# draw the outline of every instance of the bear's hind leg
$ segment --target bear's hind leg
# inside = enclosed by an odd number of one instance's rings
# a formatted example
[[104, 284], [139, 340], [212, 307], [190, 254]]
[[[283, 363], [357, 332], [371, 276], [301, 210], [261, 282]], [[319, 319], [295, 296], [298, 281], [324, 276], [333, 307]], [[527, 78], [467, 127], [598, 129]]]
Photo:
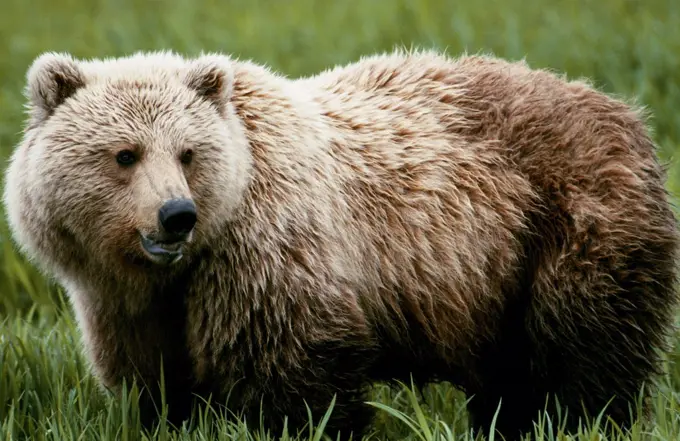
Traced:
[[471, 375], [474, 380], [467, 382], [465, 389], [469, 399], [468, 408], [471, 426], [488, 437], [490, 432], [494, 416], [500, 404], [500, 411], [493, 427], [510, 441], [512, 436], [532, 430], [532, 421], [538, 416], [538, 412], [543, 406], [542, 389], [537, 383], [536, 378], [532, 376], [531, 363], [533, 356], [530, 337], [524, 324], [525, 311], [528, 306], [527, 302], [515, 302], [506, 308], [502, 322], [493, 341], [487, 342], [478, 353], [477, 361], [473, 366]]
[[676, 236], [671, 227], [661, 228], [657, 225], [651, 233], [649, 223], [638, 227], [636, 232], [628, 238], [602, 234], [597, 241], [589, 242], [587, 234], [578, 246], [565, 244], [552, 253], [546, 253], [538, 264], [529, 286], [527, 303], [507, 312], [508, 321], [499, 334], [499, 341], [484, 357], [479, 372], [481, 378], [478, 396], [471, 401], [471, 412], [483, 427], [488, 427], [499, 398], [503, 399], [498, 429], [512, 437], [520, 430], [533, 430], [530, 420], [545, 406], [546, 394], [550, 394], [549, 411], [556, 426], [553, 398], [557, 398], [562, 409], [568, 411], [566, 431], [575, 431], [586, 415], [590, 422], [604, 410], [605, 424], [608, 418], [624, 429], [630, 425], [642, 388], [652, 381], [659, 368], [659, 349], [664, 348], [667, 335], [672, 328], [673, 311], [676, 304]]

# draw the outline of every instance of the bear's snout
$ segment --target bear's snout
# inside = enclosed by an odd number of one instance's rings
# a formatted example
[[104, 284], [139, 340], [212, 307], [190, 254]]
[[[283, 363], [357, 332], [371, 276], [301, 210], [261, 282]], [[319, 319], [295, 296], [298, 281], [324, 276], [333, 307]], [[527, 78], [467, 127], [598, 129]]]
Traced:
[[154, 232], [147, 235], [140, 231], [141, 245], [145, 253], [152, 261], [162, 265], [174, 264], [182, 258], [186, 243], [190, 241], [193, 230], [197, 221], [197, 211], [195, 203], [189, 198], [176, 198], [165, 202], [158, 211], [159, 231]]
[[167, 235], [180, 238], [189, 234], [193, 229], [196, 223], [197, 219], [196, 205], [191, 199], [184, 198], [180, 199], [172, 199], [163, 204], [159, 210], [158, 215], [159, 223]]

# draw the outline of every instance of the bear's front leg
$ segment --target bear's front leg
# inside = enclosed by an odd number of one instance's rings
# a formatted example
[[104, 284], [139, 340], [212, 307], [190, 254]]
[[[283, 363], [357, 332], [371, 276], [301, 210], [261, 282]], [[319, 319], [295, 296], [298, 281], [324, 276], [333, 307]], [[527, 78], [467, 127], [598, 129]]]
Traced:
[[103, 387], [118, 395], [124, 380], [129, 389], [134, 380], [140, 390], [139, 403], [140, 416], [142, 425], [150, 429], [157, 422], [162, 411], [161, 388], [161, 368], [164, 376], [163, 391], [168, 409], [168, 422], [179, 425], [189, 416], [192, 403], [192, 374], [188, 352], [185, 345], [185, 326], [186, 314], [181, 292], [166, 292], [163, 299], [154, 299], [144, 308], [131, 313], [120, 300], [124, 296], [112, 288], [109, 296], [95, 295], [87, 290], [78, 290], [71, 288], [69, 293], [82, 335], [86, 356]]
[[[375, 342], [361, 310], [354, 302], [350, 294], [332, 298], [338, 302], [331, 304], [319, 303], [320, 294], [309, 295], [298, 303], [277, 301], [275, 292], [260, 296], [262, 301], [257, 310], [235, 311], [236, 301], [224, 302], [224, 309], [207, 309], [202, 298], [208, 290], [201, 290], [201, 296], [189, 297], [189, 322], [201, 326], [189, 326], [189, 349], [196, 378], [202, 393], [212, 393], [214, 399], [235, 414], [244, 417], [250, 428], [260, 428], [261, 415], [265, 427], [274, 436], [281, 436], [285, 419], [289, 435], [308, 428], [309, 418], [306, 405], [311, 411], [314, 426], [318, 425], [335, 397], [335, 402], [325, 432], [334, 438], [340, 430], [343, 438], [359, 439], [372, 421], [372, 409], [365, 403], [367, 389], [370, 385], [368, 373], [375, 358]], [[285, 311], [286, 307], [301, 307], [304, 311]], [[208, 285], [216, 288], [222, 284], [214, 282]]]
[[301, 430], [309, 430], [309, 417], [307, 406], [311, 412], [312, 418], [311, 422], [316, 428], [333, 404], [324, 432], [335, 440], [338, 435], [343, 439], [360, 439], [368, 430], [374, 415], [373, 408], [366, 404], [370, 380], [366, 374], [374, 356], [373, 349], [361, 340], [352, 340], [351, 336], [344, 340], [329, 340], [306, 347], [304, 358], [299, 361], [299, 367], [284, 371], [274, 372], [269, 378], [260, 396], [255, 396], [246, 413], [249, 425], [259, 426], [260, 414], [263, 413], [265, 427], [269, 429], [271, 434], [277, 436], [281, 435], [284, 425], [284, 418], [287, 418], [288, 434], [295, 435]]

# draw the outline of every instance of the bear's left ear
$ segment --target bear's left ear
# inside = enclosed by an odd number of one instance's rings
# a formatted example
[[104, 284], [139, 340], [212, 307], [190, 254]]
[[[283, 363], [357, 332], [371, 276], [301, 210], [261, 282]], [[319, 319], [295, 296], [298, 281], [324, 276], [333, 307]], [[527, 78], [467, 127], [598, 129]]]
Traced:
[[185, 84], [199, 95], [213, 104], [223, 116], [231, 96], [233, 88], [233, 71], [231, 65], [231, 61], [226, 57], [218, 55], [203, 55], [189, 62], [186, 71], [184, 79]]
[[72, 57], [66, 54], [52, 53], [44, 53], [35, 59], [26, 74], [27, 82], [25, 93], [30, 103], [30, 113], [35, 123], [41, 122], [50, 116], [54, 110], [79, 89], [85, 86], [85, 77], [77, 63]]

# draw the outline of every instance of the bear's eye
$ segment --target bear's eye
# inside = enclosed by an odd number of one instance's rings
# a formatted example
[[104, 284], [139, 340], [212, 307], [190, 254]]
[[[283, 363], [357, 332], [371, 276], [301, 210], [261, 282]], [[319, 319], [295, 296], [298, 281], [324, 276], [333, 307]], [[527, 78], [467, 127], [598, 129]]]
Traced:
[[116, 157], [117, 162], [122, 165], [128, 166], [133, 164], [136, 160], [136, 156], [135, 155], [132, 151], [128, 150], [123, 150], [118, 153]]
[[189, 149], [189, 150], [184, 151], [181, 156], [180, 159], [183, 164], [187, 165], [191, 163], [193, 158], [193, 151]]

